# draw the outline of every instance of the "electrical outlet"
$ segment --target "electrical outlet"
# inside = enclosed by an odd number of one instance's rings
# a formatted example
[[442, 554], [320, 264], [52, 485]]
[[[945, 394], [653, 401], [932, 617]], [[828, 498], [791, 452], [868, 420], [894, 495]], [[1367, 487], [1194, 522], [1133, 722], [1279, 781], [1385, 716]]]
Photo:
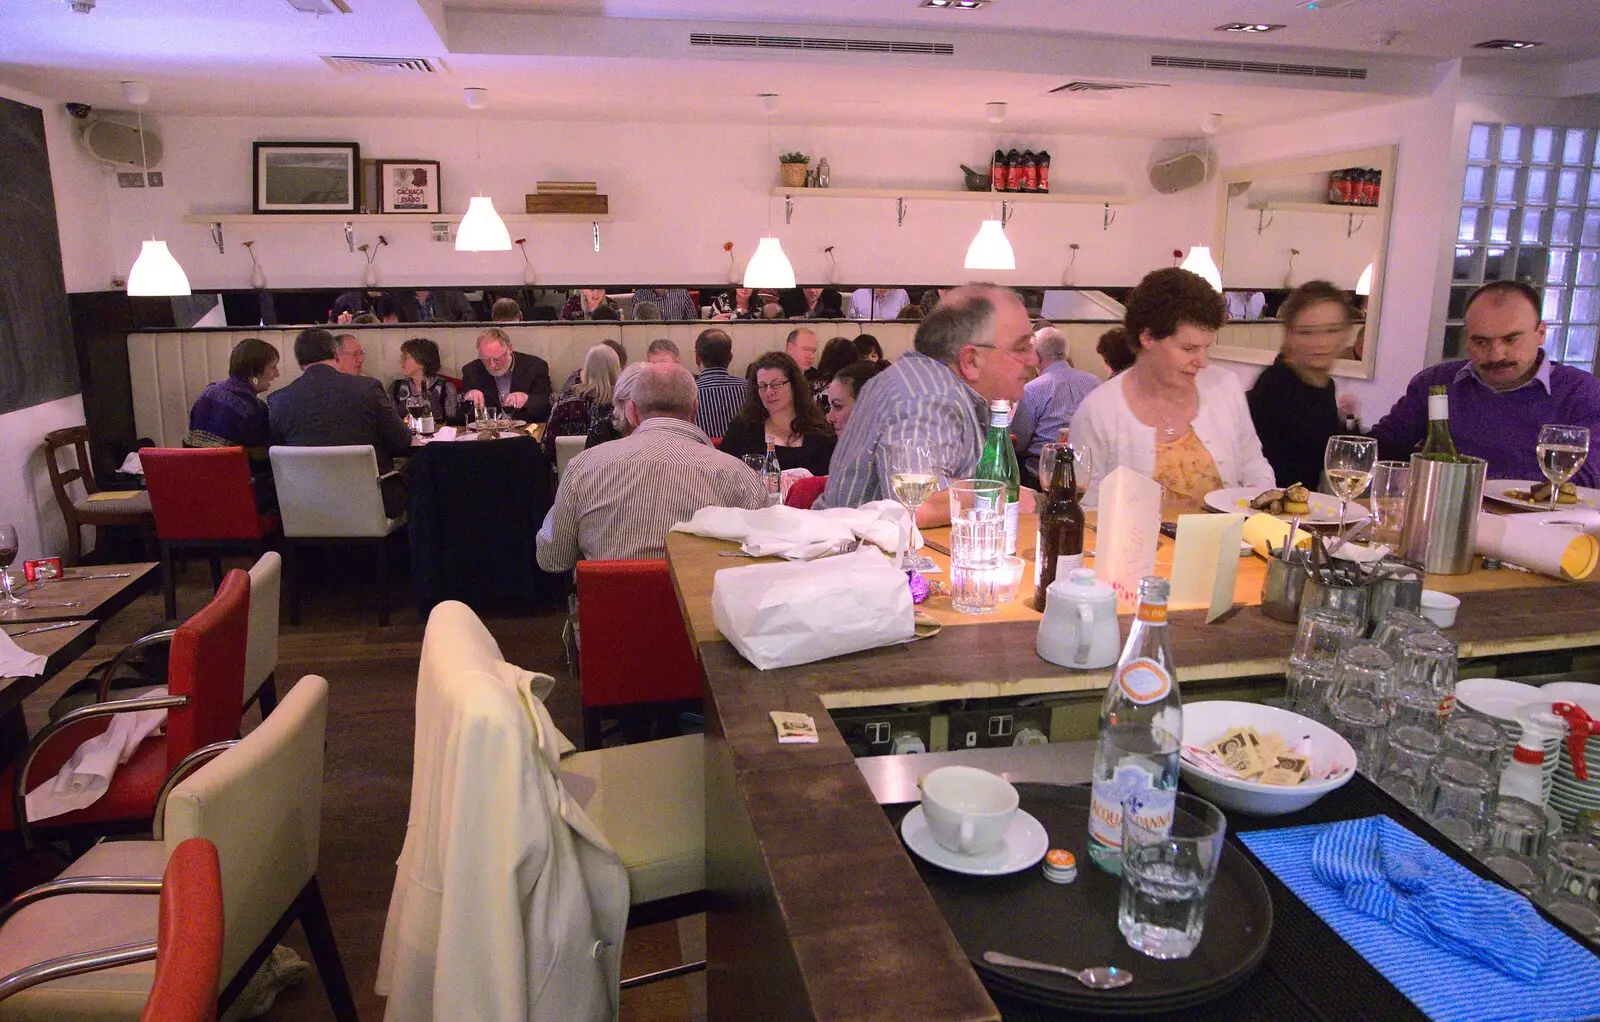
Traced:
[[893, 755], [896, 742], [904, 736], [915, 735], [927, 751], [941, 751], [935, 745], [930, 712], [886, 712], [884, 707], [833, 712], [832, 717], [841, 734], [856, 756]]
[[118, 183], [120, 188], [141, 188], [145, 187], [143, 175], [139, 173], [125, 172], [117, 172]]
[[164, 187], [164, 178], [162, 172], [147, 172], [148, 186], [152, 188]]
[[451, 224], [448, 222], [430, 222], [432, 240], [436, 242], [449, 242], [453, 240], [451, 229]]
[[950, 714], [948, 727], [955, 746], [969, 748], [987, 748], [1011, 746], [1016, 742], [1019, 732], [1028, 731], [1046, 736], [1051, 735], [1052, 709], [1046, 706], [1021, 706], [1001, 700], [997, 700], [985, 706], [972, 700], [964, 710]]

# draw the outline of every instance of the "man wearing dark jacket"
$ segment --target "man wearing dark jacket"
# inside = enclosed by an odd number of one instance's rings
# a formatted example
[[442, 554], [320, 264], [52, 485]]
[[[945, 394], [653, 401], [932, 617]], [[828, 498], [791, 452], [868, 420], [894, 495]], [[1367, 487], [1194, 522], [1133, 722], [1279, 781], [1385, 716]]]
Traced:
[[462, 370], [461, 398], [489, 408], [498, 409], [519, 420], [542, 423], [548, 419], [551, 406], [551, 384], [548, 364], [539, 356], [513, 351], [509, 336], [498, 327], [490, 327], [476, 341], [480, 358], [466, 364]]
[[345, 374], [338, 368], [339, 346], [330, 331], [314, 327], [299, 333], [294, 344], [295, 358], [304, 371], [298, 379], [267, 396], [271, 443], [290, 446], [320, 446], [373, 445], [380, 472], [391, 470], [394, 456], [409, 453], [412, 437], [381, 387], [368, 377]]

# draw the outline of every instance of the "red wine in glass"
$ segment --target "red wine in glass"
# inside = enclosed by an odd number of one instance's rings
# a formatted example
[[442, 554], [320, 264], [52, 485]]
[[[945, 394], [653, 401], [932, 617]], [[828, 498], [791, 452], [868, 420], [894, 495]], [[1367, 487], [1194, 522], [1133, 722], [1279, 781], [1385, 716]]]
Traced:
[[16, 529], [13, 525], [0, 525], [0, 602], [15, 608], [25, 602], [16, 597], [12, 591], [11, 580], [7, 570], [16, 558], [18, 551], [18, 541]]

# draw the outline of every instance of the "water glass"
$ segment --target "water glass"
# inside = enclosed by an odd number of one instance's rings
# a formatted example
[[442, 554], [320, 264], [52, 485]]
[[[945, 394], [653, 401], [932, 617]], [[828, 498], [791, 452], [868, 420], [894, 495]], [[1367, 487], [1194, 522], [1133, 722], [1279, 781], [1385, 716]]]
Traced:
[[1348, 741], [1356, 753], [1358, 769], [1373, 777], [1379, 770], [1384, 738], [1394, 706], [1395, 669], [1393, 659], [1381, 649], [1369, 643], [1357, 643], [1341, 653], [1336, 663], [1332, 689], [1327, 699], [1333, 729]]
[[1414, 725], [1400, 725], [1389, 732], [1377, 779], [1378, 785], [1411, 810], [1419, 811], [1432, 767], [1438, 756], [1441, 744], [1439, 737], [1427, 729]]
[[1333, 668], [1340, 653], [1356, 640], [1360, 625], [1353, 615], [1341, 611], [1324, 608], [1306, 611], [1301, 614], [1286, 676], [1286, 704], [1293, 711], [1320, 719], [1324, 714], [1324, 703], [1333, 675]]
[[997, 607], [999, 595], [999, 572], [1004, 554], [1004, 524], [1005, 490], [1003, 484], [987, 480], [967, 479], [952, 481], [950, 489], [952, 606], [960, 613], [988, 614]]
[[997, 571], [997, 603], [1009, 603], [1016, 598], [1026, 564], [1023, 558], [1014, 555], [1003, 558]]
[[1482, 719], [1463, 717], [1451, 719], [1446, 725], [1443, 734], [1443, 756], [1484, 764], [1490, 769], [1497, 769], [1502, 743], [1502, 734], [1496, 726]]
[[1453, 702], [1456, 681], [1458, 648], [1455, 641], [1437, 632], [1417, 632], [1405, 636], [1400, 643], [1396, 683], [1395, 719], [1435, 730], [1439, 729]]
[[1372, 522], [1371, 542], [1384, 544], [1392, 548], [1397, 547], [1400, 541], [1410, 477], [1409, 461], [1393, 461], [1381, 460], [1374, 465], [1370, 498]]
[[1118, 926], [1129, 946], [1156, 959], [1188, 958], [1202, 937], [1207, 896], [1221, 860], [1227, 823], [1223, 813], [1210, 802], [1179, 792], [1169, 827], [1164, 820], [1143, 820], [1128, 806], [1122, 814], [1122, 858]]
[[1487, 769], [1475, 762], [1449, 757], [1436, 760], [1430, 779], [1430, 787], [1424, 802], [1424, 816], [1439, 830], [1467, 850], [1475, 852], [1482, 844], [1494, 795], [1494, 778]]
[[1520, 798], [1500, 797], [1496, 801], [1490, 817], [1480, 861], [1525, 896], [1533, 897], [1541, 891], [1544, 879], [1543, 854], [1547, 822], [1545, 813], [1541, 808]]
[[1371, 642], [1383, 648], [1393, 656], [1398, 657], [1400, 653], [1401, 643], [1407, 636], [1421, 632], [1438, 632], [1437, 626], [1413, 611], [1402, 608], [1392, 608], [1386, 612], [1374, 629]]
[[1547, 910], [1571, 926], [1590, 941], [1600, 941], [1600, 848], [1583, 838], [1569, 837], [1556, 841], [1551, 847], [1546, 862], [1545, 882], [1541, 902]]

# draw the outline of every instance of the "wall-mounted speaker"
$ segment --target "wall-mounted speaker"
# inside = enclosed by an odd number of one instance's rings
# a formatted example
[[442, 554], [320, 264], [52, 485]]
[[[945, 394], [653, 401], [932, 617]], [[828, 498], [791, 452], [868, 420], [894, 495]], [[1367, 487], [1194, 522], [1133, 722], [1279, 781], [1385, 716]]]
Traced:
[[1205, 180], [1210, 170], [1210, 159], [1208, 151], [1184, 152], [1156, 163], [1151, 167], [1149, 177], [1152, 185], [1159, 193], [1170, 194], [1197, 186]]
[[[77, 136], [81, 146], [93, 159], [120, 168], [141, 168], [140, 132], [137, 127], [107, 118], [90, 118]], [[152, 169], [159, 166], [163, 153], [162, 140], [153, 130], [144, 129], [144, 158]]]

